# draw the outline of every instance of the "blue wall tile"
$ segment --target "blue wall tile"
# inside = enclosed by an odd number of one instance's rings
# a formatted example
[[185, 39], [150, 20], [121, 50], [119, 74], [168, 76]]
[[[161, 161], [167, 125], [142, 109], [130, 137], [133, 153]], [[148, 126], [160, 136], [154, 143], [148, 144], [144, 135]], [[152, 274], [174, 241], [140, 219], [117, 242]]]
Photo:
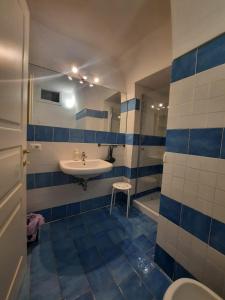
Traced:
[[173, 258], [157, 244], [156, 243], [155, 252], [155, 261], [164, 271], [171, 279], [173, 277], [175, 262]]
[[50, 208], [42, 210], [36, 212], [37, 214], [41, 214], [45, 219], [45, 222], [49, 222], [52, 221], [52, 209]]
[[197, 63], [197, 73], [201, 72], [214, 67], [221, 65], [225, 63], [225, 34], [215, 38], [207, 43], [203, 45], [198, 48]]
[[35, 126], [33, 125], [29, 125], [28, 123], [27, 128], [27, 140], [30, 141], [34, 141], [35, 137]]
[[108, 111], [103, 111], [97, 110], [87, 109], [87, 116], [97, 118], [108, 118]]
[[85, 117], [87, 112], [87, 111], [86, 107], [85, 109], [83, 109], [75, 114], [76, 121], [77, 120], [78, 120]]
[[190, 273], [178, 263], [176, 261], [175, 266], [173, 280], [176, 280], [182, 278], [188, 278], [195, 279], [193, 275]]
[[140, 100], [136, 98], [135, 98], [128, 100], [122, 103], [121, 104], [121, 113], [134, 110], [139, 110], [140, 108]]
[[210, 157], [218, 157], [220, 156], [220, 152], [222, 135], [222, 128], [212, 128], [208, 129], [191, 129], [190, 132], [189, 153], [193, 155], [205, 156]]
[[52, 182], [53, 186], [67, 184], [71, 183], [70, 182], [70, 176], [59, 171], [60, 172], [53, 172], [52, 175]]
[[112, 144], [116, 144], [117, 138], [117, 134], [113, 132], [108, 132], [107, 135], [107, 143]]
[[137, 110], [141, 109], [140, 108], [140, 100], [135, 98], [133, 99], [128, 100], [128, 105], [127, 107], [128, 111]]
[[47, 126], [45, 126], [35, 125], [35, 140], [38, 141], [53, 141], [53, 127]]
[[76, 129], [69, 129], [69, 135], [70, 133], [69, 140], [71, 142], [83, 143], [84, 141], [84, 130]]
[[56, 142], [68, 142], [69, 140], [69, 128], [66, 128], [54, 127], [53, 141]]
[[33, 174], [27, 174], [27, 189], [31, 189], [35, 188], [35, 175]]
[[52, 185], [52, 173], [50, 172], [46, 172], [48, 173], [36, 173], [35, 176], [35, 187], [38, 188], [50, 186]]
[[225, 224], [213, 219], [212, 221], [211, 228], [209, 243], [209, 245], [225, 255]]
[[62, 205], [64, 206], [54, 207], [52, 209], [52, 220], [56, 220], [64, 218], [67, 216], [67, 205]]
[[122, 102], [121, 105], [121, 113], [126, 112], [127, 112], [128, 106], [128, 102], [126, 101], [124, 102]]
[[107, 132], [101, 131], [96, 131], [96, 143], [107, 143]]
[[123, 133], [117, 133], [117, 139], [116, 144], [125, 144], [125, 134]]
[[138, 134], [126, 134], [125, 143], [129, 145], [139, 145], [139, 143], [140, 135]]
[[111, 195], [105, 195], [107, 196], [102, 196], [86, 200], [81, 202], [80, 204], [80, 208], [81, 212], [85, 212], [90, 210], [102, 207], [109, 204], [110, 199]]
[[84, 133], [84, 142], [87, 143], [96, 143], [96, 132], [91, 130], [85, 130]]
[[188, 153], [189, 134], [189, 129], [177, 129], [173, 130], [167, 130], [166, 143], [166, 151], [180, 153], [184, 153], [184, 154]]
[[223, 159], [225, 159], [225, 136], [224, 129], [223, 127], [223, 132], [222, 137], [223, 135], [222, 139], [221, 150], [220, 157]]
[[196, 62], [196, 57], [197, 49], [195, 49], [174, 60], [172, 64], [172, 71], [171, 80], [172, 82], [177, 81], [184, 78], [192, 75], [195, 74]]
[[179, 225], [180, 221], [181, 208], [181, 204], [178, 202], [174, 200], [173, 200], [166, 196], [162, 194], [160, 198], [160, 214], [162, 215], [174, 223], [178, 225]]
[[141, 145], [156, 146], [164, 146], [165, 144], [165, 137], [157, 136], [151, 136], [145, 135], [141, 135]]
[[80, 213], [80, 202], [76, 202], [78, 203], [72, 203], [68, 205], [67, 212], [68, 216], [70, 216], [75, 215]]
[[163, 166], [164, 165], [153, 165], [149, 166], [141, 167], [137, 168], [138, 169], [137, 176], [140, 177], [152, 175], [158, 174], [162, 174]]
[[195, 236], [205, 242], [208, 243], [210, 227], [211, 218], [191, 208], [184, 205], [182, 206], [181, 219], [181, 227]]

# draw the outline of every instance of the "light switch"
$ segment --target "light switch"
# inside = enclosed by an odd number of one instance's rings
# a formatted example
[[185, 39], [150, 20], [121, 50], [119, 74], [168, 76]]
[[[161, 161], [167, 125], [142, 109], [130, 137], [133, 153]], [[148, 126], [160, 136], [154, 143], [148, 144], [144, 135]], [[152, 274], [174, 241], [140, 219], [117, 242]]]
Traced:
[[38, 143], [30, 143], [29, 146], [31, 150], [36, 150], [41, 151], [42, 149], [42, 145]]

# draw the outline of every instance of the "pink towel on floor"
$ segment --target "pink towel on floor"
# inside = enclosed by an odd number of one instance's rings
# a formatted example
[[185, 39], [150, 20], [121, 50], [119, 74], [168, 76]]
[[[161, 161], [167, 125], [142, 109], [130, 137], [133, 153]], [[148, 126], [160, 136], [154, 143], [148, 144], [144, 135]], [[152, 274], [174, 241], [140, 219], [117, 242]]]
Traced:
[[45, 223], [44, 217], [43, 216], [39, 214], [34, 214], [32, 213], [27, 215], [27, 241], [30, 242], [36, 241], [38, 238], [38, 232], [41, 225]]

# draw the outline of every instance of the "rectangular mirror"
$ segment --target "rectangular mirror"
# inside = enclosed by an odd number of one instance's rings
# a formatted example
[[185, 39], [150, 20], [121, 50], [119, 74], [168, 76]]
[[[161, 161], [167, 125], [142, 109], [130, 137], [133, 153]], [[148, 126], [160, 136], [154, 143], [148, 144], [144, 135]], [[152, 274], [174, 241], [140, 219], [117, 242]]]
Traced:
[[114, 90], [95, 84], [92, 87], [88, 82], [84, 82], [79, 79], [68, 76], [45, 68], [31, 64], [29, 65], [30, 81], [29, 114], [29, 123], [36, 125], [43, 125], [59, 127], [74, 128], [86, 130], [92, 130], [114, 132], [126, 132], [125, 126], [126, 122], [120, 122], [121, 116], [121, 92]]

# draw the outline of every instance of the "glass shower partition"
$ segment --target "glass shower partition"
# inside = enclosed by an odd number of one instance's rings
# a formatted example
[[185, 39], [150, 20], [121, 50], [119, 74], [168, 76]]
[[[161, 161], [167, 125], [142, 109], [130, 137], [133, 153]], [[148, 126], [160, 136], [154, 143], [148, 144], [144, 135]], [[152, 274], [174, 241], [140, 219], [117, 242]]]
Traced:
[[138, 151], [138, 167], [137, 172], [138, 174], [136, 184], [136, 200], [148, 209], [152, 210], [158, 214], [159, 209], [159, 204], [161, 185], [162, 180], [163, 158], [165, 147], [165, 139], [167, 122], [168, 106], [168, 99], [159, 96], [157, 97], [143, 95], [141, 103], [140, 128], [140, 141]]

